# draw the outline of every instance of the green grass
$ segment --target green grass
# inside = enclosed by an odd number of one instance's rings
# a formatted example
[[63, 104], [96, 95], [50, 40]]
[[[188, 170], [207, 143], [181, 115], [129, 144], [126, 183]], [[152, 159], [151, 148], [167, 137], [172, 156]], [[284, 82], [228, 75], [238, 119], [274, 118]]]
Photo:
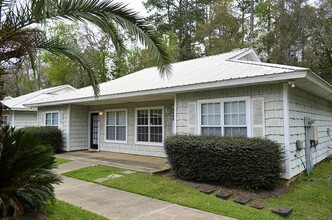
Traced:
[[59, 165], [72, 161], [67, 159], [62, 158], [58, 158], [58, 157], [54, 160], [56, 161], [56, 165]]
[[78, 207], [62, 201], [57, 200], [55, 205], [47, 205], [45, 209], [47, 213], [47, 219], [50, 220], [106, 220], [107, 218], [101, 216]]
[[[270, 212], [274, 207], [281, 206], [290, 206], [294, 208], [293, 212], [287, 219], [332, 219], [331, 211], [332, 209], [332, 162], [324, 162], [317, 166], [314, 173], [311, 176], [317, 180], [313, 182], [307, 181], [307, 177], [303, 176], [299, 178], [293, 186], [289, 188], [286, 194], [278, 198], [267, 199], [263, 200], [269, 206], [261, 211], [249, 207], [236, 204], [230, 199], [226, 201], [217, 198], [213, 195], [206, 195], [193, 188], [178, 182], [166, 176], [153, 176], [141, 173], [128, 174], [123, 177], [108, 180], [101, 183], [103, 185], [166, 201], [194, 208], [235, 218], [240, 219], [283, 219]], [[93, 166], [69, 172], [63, 175], [84, 180], [94, 182], [95, 179], [108, 176], [110, 174], [121, 174], [122, 170], [110, 167], [102, 166]]]

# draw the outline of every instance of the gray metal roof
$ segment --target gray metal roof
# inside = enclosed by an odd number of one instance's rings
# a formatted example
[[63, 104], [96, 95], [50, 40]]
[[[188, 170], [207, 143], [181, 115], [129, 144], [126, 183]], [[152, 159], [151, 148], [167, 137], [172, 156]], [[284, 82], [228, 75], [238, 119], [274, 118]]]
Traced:
[[[159, 72], [156, 67], [149, 68], [127, 75], [123, 77], [100, 84], [100, 93], [99, 100], [104, 98], [111, 99], [116, 96], [122, 94], [122, 97], [131, 96], [140, 92], [147, 95], [153, 91], [167, 91], [164, 89], [176, 88], [179, 90], [171, 90], [175, 92], [192, 85], [200, 85], [202, 88], [212, 83], [238, 80], [241, 79], [250, 79], [264, 76], [283, 75], [298, 72], [307, 73], [310, 69], [299, 67], [266, 63], [261, 62], [253, 50], [249, 48], [246, 48], [226, 53], [180, 62], [172, 64], [172, 74], [169, 78], [160, 76]], [[93, 90], [91, 86], [79, 89], [64, 96], [53, 97], [32, 103], [34, 106], [70, 103], [74, 103], [94, 100], [95, 98]], [[268, 78], [271, 82], [276, 79]], [[247, 81], [241, 81], [244, 85]], [[253, 61], [245, 61], [249, 59]]]

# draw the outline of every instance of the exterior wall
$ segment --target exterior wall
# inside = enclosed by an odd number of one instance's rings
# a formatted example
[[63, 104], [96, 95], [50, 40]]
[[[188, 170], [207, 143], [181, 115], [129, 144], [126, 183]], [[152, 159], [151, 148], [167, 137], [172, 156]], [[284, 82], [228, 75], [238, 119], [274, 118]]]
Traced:
[[60, 128], [63, 134], [64, 144], [63, 150], [68, 150], [68, 128], [69, 110], [69, 106], [67, 105], [63, 105], [61, 106], [56, 106], [42, 107], [38, 108], [37, 121], [38, 119], [38, 126], [45, 126], [45, 113], [48, 112], [59, 112], [59, 130]]
[[4, 111], [3, 116], [7, 116], [8, 121], [7, 121], [9, 125], [18, 129], [31, 126], [36, 126], [37, 124], [37, 112], [35, 111]]
[[[89, 112], [98, 111], [96, 112], [103, 111], [104, 115], [100, 117], [100, 147], [99, 145], [101, 151], [107, 151], [123, 153], [143, 155], [151, 156], [166, 157], [163, 144], [154, 144], [152, 143], [148, 145], [140, 144], [135, 143], [136, 115], [135, 117], [136, 112], [135, 108], [144, 107], [155, 107], [160, 106], [164, 107], [164, 137], [172, 134], [173, 118], [173, 100], [167, 100], [165, 101], [155, 101], [147, 102], [129, 103], [112, 105], [92, 106], [89, 107]], [[105, 116], [106, 118], [105, 110], [110, 110], [113, 109], [127, 109], [127, 143], [112, 143], [105, 140]]]
[[9, 111], [4, 111], [3, 114], [3, 116], [7, 116], [7, 124], [11, 126], [13, 125], [13, 120], [12, 122], [13, 114], [13, 113]]
[[17, 129], [30, 126], [36, 126], [37, 124], [37, 112], [33, 111], [15, 111], [14, 116], [14, 127]]
[[197, 100], [207, 99], [224, 98], [247, 96], [249, 96], [252, 98], [264, 98], [265, 131], [265, 137], [273, 140], [283, 145], [284, 144], [283, 107], [283, 101], [282, 84], [269, 84], [271, 85], [266, 85], [246, 87], [230, 88], [228, 89], [212, 90], [189, 93], [177, 94], [176, 103], [176, 133], [188, 133], [188, 103], [193, 102], [197, 102]]
[[70, 115], [69, 136], [69, 149], [67, 150], [81, 150], [88, 149], [89, 130], [89, 126], [88, 119], [89, 121], [88, 107], [86, 106], [70, 105], [69, 108]]
[[318, 144], [315, 148], [311, 148], [312, 152], [313, 159], [313, 163], [315, 164], [332, 154], [332, 140], [328, 137], [327, 132], [327, 128], [330, 128], [332, 133], [332, 102], [328, 102], [328, 101], [302, 90], [297, 88], [289, 89], [289, 94], [290, 140], [290, 172], [291, 176], [295, 176], [304, 170], [304, 168], [300, 160], [300, 159], [293, 157], [296, 155], [300, 157], [303, 160], [304, 164], [306, 160], [305, 155], [305, 149], [299, 150], [301, 151], [296, 151], [296, 140], [303, 141], [303, 147], [305, 147], [305, 140], [304, 117], [310, 117], [315, 120], [315, 125], [318, 126]]

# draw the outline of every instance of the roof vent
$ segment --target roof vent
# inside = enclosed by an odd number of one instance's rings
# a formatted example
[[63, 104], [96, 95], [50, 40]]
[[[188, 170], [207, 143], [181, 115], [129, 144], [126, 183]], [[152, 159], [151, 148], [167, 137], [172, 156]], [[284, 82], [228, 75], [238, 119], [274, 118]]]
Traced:
[[8, 96], [3, 99], [5, 102], [5, 100], [9, 100], [14, 99], [10, 96]]

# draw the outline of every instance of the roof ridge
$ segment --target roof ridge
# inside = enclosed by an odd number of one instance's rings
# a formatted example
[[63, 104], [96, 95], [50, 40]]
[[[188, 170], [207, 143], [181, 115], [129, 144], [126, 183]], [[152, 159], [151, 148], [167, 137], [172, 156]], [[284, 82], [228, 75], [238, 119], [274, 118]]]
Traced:
[[[281, 64], [277, 64], [262, 62], [258, 62], [248, 61], [240, 60], [226, 59], [225, 61], [233, 62], [238, 63], [249, 64], [251, 65], [262, 66], [276, 68], [288, 70], [294, 70], [296, 68], [301, 68], [307, 70], [310, 68], [300, 67], [293, 66], [285, 67], [289, 65]], [[277, 65], [279, 66], [276, 66]]]

